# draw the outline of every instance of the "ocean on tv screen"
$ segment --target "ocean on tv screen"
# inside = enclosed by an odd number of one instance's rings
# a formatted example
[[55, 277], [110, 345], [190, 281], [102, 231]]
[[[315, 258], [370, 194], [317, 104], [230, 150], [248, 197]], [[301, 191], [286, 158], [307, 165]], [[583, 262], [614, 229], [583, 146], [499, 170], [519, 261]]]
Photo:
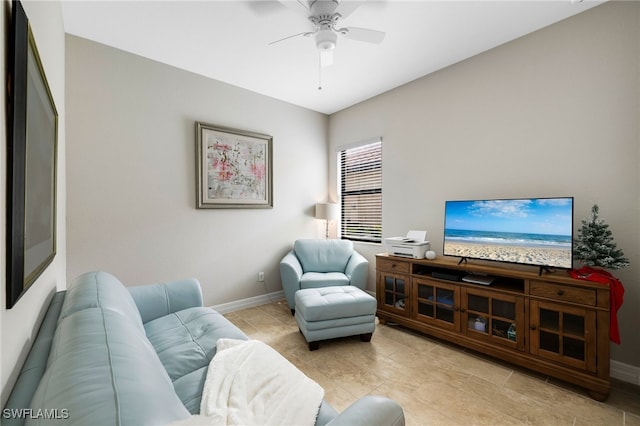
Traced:
[[572, 268], [572, 254], [573, 198], [555, 198], [531, 199], [500, 200], [447, 201], [445, 211], [444, 254], [452, 256], [564, 268]]

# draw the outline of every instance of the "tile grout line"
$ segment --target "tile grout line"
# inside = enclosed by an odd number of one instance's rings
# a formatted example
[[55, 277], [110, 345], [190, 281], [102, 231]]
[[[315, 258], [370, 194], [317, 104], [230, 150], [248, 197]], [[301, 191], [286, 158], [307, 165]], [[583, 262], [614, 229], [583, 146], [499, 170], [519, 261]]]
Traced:
[[509, 374], [502, 384], [502, 385], [500, 386], [504, 388], [506, 384], [513, 375], [514, 371], [515, 370], [510, 370]]

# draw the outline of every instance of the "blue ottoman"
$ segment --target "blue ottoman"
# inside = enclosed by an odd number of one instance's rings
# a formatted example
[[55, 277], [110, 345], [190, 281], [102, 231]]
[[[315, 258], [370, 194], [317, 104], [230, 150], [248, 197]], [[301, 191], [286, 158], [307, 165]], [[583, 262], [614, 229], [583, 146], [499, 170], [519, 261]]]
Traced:
[[331, 286], [333, 287], [311, 288], [298, 290], [295, 294], [295, 318], [299, 328], [308, 343], [310, 350], [316, 350], [320, 346], [318, 341], [347, 336], [360, 335], [362, 341], [369, 342], [375, 329], [376, 299], [367, 293], [354, 286]]

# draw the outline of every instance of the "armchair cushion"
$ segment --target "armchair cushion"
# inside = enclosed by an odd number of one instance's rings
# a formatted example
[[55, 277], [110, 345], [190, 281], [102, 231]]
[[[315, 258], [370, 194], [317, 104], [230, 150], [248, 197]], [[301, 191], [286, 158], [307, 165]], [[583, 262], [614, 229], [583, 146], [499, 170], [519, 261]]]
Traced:
[[324, 273], [312, 272], [308, 272], [303, 274], [300, 280], [300, 288], [314, 288], [336, 286], [349, 286], [349, 278], [344, 273], [338, 272], [328, 272]]
[[353, 242], [346, 240], [328, 240], [306, 239], [299, 239], [294, 244], [294, 252], [300, 263], [304, 272], [344, 272], [351, 256], [353, 252]]

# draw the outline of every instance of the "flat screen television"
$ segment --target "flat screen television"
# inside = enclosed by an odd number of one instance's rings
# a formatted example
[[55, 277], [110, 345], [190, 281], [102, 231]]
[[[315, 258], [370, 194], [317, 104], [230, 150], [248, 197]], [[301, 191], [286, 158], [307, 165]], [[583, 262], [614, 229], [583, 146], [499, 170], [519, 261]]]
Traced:
[[573, 264], [573, 197], [568, 197], [548, 198], [496, 199], [484, 200], [445, 201], [445, 225], [443, 251], [443, 255], [460, 257], [462, 261], [468, 259], [479, 259], [540, 266], [540, 271], [555, 268], [571, 269]]

